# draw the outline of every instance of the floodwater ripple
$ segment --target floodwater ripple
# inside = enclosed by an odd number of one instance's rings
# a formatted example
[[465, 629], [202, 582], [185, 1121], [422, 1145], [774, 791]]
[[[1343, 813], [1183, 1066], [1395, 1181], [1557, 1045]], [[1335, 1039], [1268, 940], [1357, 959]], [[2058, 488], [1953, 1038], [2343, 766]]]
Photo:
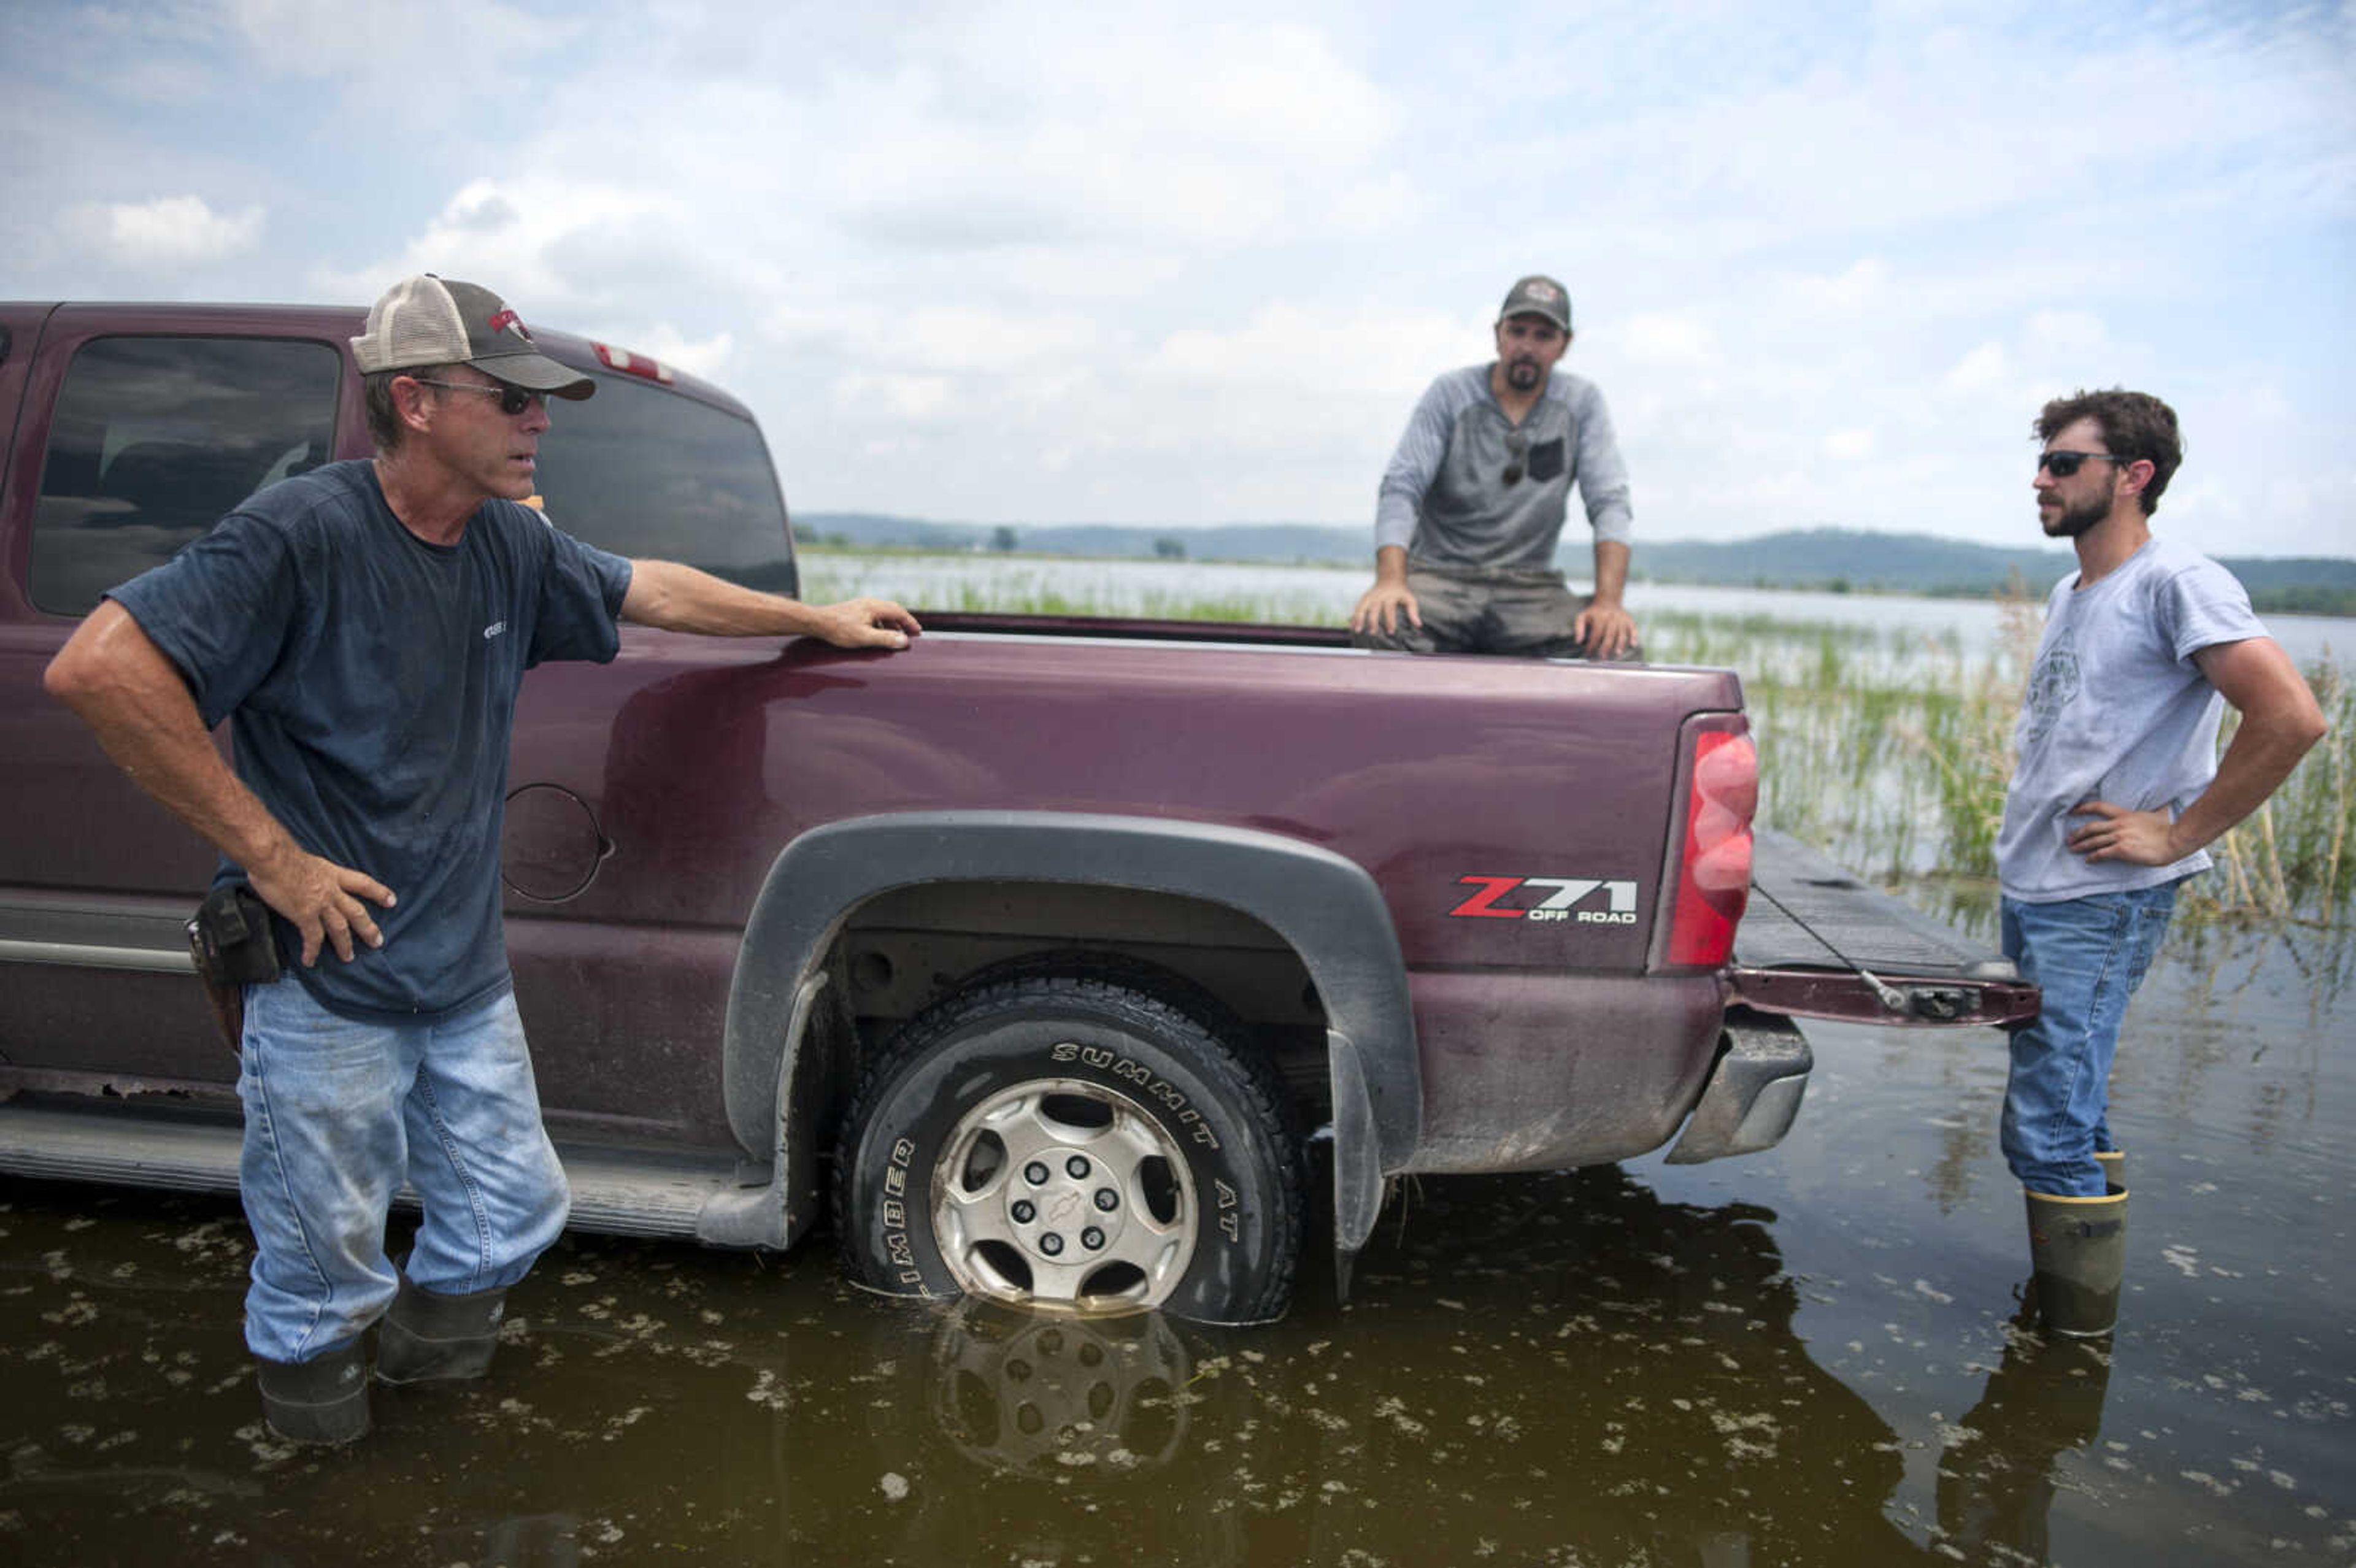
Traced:
[[2128, 1288], [2116, 1339], [2091, 1349], [2046, 1343], [2018, 1308], [2026, 1262], [2019, 1197], [1993, 1147], [2004, 1051], [1995, 1033], [1816, 1027], [1819, 1071], [1793, 1137], [1771, 1155], [1686, 1168], [1648, 1161], [1557, 1175], [1421, 1179], [1395, 1193], [1344, 1308], [1315, 1269], [1291, 1317], [1268, 1329], [1215, 1330], [1151, 1316], [1087, 1321], [882, 1299], [844, 1287], [822, 1243], [781, 1258], [569, 1236], [518, 1293], [498, 1364], [477, 1388], [378, 1391], [379, 1432], [348, 1451], [294, 1451], [262, 1429], [235, 1319], [247, 1252], [231, 1204], [19, 1181], [0, 1184], [0, 1553], [12, 1563], [1806, 1563], [2346, 1561], [2356, 1538], [2356, 1356], [2351, 1356], [2351, 1006], [2312, 997], [2280, 947], [2217, 933], [2162, 962], [2132, 1012], [2114, 1101], [2136, 1194]]

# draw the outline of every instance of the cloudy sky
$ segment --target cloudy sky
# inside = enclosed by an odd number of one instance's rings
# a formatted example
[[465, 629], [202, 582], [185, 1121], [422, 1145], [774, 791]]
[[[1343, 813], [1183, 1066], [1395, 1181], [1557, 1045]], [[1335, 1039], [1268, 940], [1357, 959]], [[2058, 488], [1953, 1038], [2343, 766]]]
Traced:
[[2027, 424], [2049, 395], [2121, 383], [2166, 396], [2184, 417], [2190, 456], [2158, 517], [2163, 529], [2234, 555], [2356, 552], [2356, 5], [2110, 3], [1487, 5], [1344, 3], [722, 5], [469, 0], [187, 0], [92, 5], [9, 0], [0, 27], [0, 296], [367, 302], [399, 274], [424, 269], [488, 283], [536, 323], [607, 338], [715, 379], [759, 413], [795, 506], [989, 522], [1367, 521], [1380, 469], [1419, 390], [1438, 370], [1485, 358], [1496, 301], [1521, 272], [1562, 277], [1579, 318], [1569, 368], [1604, 389], [1633, 471], [1640, 543], [1829, 525], [2033, 542]]

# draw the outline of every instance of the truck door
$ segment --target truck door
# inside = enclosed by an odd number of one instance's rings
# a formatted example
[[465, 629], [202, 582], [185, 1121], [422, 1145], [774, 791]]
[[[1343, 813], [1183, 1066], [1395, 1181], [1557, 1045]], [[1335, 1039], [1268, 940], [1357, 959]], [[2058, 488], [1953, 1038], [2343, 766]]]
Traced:
[[65, 306], [48, 313], [37, 338], [13, 342], [25, 388], [0, 511], [0, 740], [10, 798], [0, 804], [0, 981], [10, 999], [0, 1018], [0, 1061], [18, 1073], [102, 1076], [108, 1083], [229, 1083], [236, 1062], [216, 1036], [188, 969], [180, 925], [213, 874], [213, 851], [145, 796], [106, 757], [80, 721], [40, 689], [46, 664], [108, 589], [168, 557], [261, 486], [332, 456], [345, 368], [339, 343], [302, 318], [320, 313], [193, 311], [183, 307]]

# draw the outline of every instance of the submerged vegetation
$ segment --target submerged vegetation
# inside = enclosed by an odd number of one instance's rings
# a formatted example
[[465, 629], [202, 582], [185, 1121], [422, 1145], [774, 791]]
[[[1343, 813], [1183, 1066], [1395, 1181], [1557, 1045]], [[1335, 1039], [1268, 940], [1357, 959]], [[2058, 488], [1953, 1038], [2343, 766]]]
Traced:
[[[2039, 604], [2021, 591], [2006, 598], [1993, 646], [1969, 649], [1959, 636], [1912, 629], [1655, 610], [1643, 620], [1647, 655], [1659, 661], [1723, 666], [1739, 671], [1762, 758], [1762, 820], [1818, 845], [1862, 872], [1888, 880], [1935, 878], [1966, 885], [1993, 879], [1995, 841], [2013, 760], [2012, 730], [2039, 633]], [[2211, 848], [2217, 869], [2189, 883], [2179, 909], [2186, 919], [2344, 924], [2356, 887], [2356, 693], [2342, 665], [2319, 660], [2305, 669], [2331, 729], [2272, 801]], [[902, 578], [879, 560], [831, 554], [804, 557], [806, 594], [817, 600], [875, 592], [942, 610], [1335, 625], [1346, 611], [1327, 589], [1197, 596], [1178, 588], [1111, 586], [1066, 564], [1041, 562], [1035, 571], [968, 574], [941, 560], [942, 571]]]

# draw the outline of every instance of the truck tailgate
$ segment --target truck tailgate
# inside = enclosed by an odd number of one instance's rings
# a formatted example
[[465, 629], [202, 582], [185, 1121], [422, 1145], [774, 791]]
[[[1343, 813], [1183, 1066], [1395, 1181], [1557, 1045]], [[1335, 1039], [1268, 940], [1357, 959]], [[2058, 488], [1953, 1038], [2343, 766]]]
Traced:
[[1901, 901], [1870, 887], [1832, 860], [1787, 836], [1762, 828], [1755, 833], [1751, 892], [1738, 932], [1729, 979], [1738, 1000], [1762, 1011], [1866, 1022], [1912, 1024], [2013, 1023], [2036, 1016], [2039, 995], [2007, 959]]

